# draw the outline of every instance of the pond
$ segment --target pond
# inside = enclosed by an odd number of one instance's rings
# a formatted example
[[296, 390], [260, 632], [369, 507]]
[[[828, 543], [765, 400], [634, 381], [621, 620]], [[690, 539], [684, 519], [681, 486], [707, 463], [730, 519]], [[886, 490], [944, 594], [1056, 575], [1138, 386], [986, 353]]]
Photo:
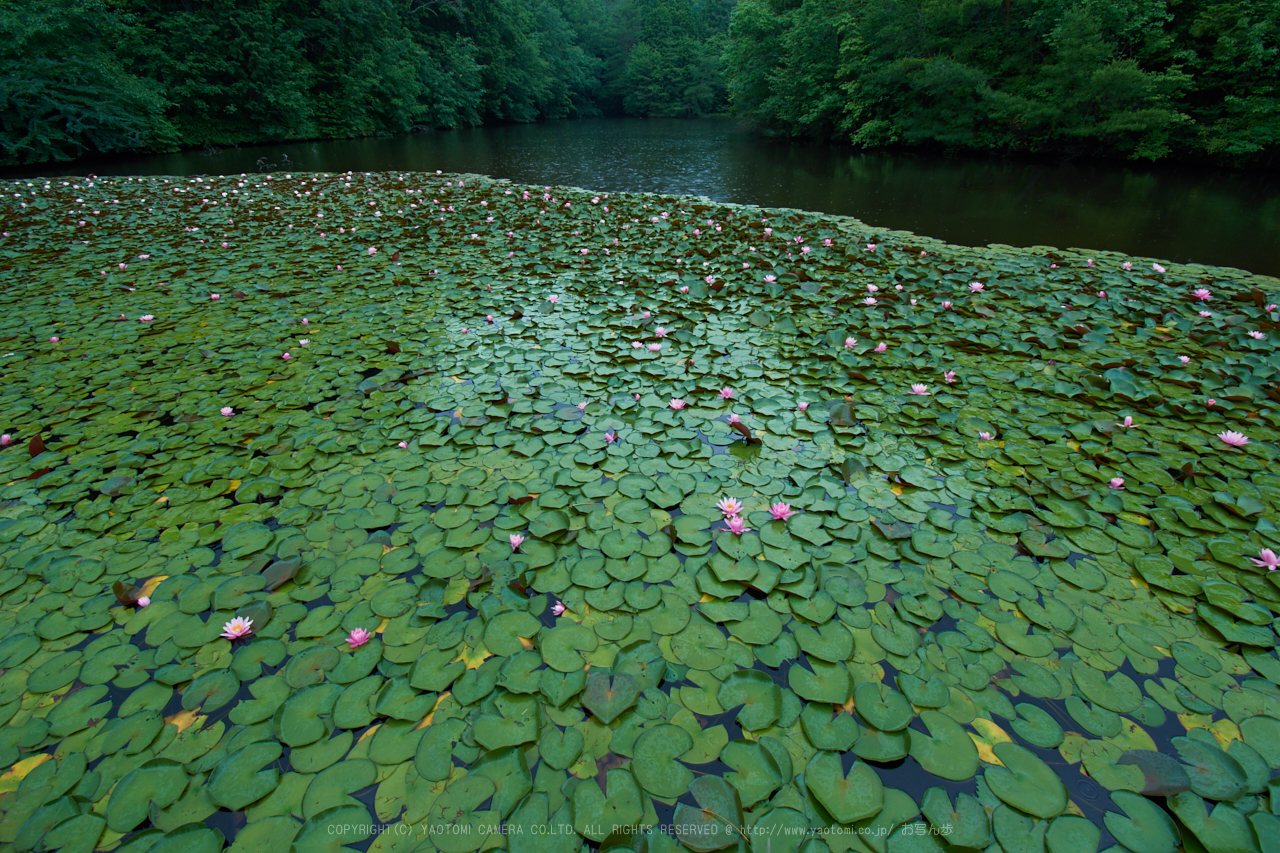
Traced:
[[843, 147], [763, 140], [732, 120], [598, 119], [427, 133], [400, 137], [316, 142], [124, 159], [67, 168], [31, 168], [26, 174], [231, 174], [257, 171], [262, 167], [328, 172], [400, 170], [479, 173], [528, 183], [576, 186], [607, 192], [622, 191], [704, 196], [717, 201], [792, 208], [852, 216], [876, 227], [905, 230], [963, 245], [980, 246], [995, 243], [1105, 249], [1178, 262], [1235, 267], [1280, 278], [1280, 173], [1234, 172], [1201, 168], [1143, 164], [1033, 163], [987, 158], [855, 153]]
[[184, 853], [342, 853], [580, 853], [825, 853], [1262, 852], [1280, 830], [1280, 662], [1275, 653], [1280, 602], [1278, 282], [1236, 270], [1144, 261], [1116, 252], [971, 248], [836, 217], [683, 198], [527, 185], [433, 171], [177, 178], [133, 176], [5, 182], [0, 207], [0, 763], [0, 845], [6, 849]]

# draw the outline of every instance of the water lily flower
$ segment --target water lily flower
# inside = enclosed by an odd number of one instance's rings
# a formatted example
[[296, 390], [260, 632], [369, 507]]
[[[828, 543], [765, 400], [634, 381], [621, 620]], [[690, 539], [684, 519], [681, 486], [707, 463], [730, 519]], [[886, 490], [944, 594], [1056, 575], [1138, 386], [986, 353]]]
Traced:
[[150, 598], [146, 596], [143, 596], [137, 599], [136, 606], [140, 608], [144, 608], [148, 606], [151, 602]]
[[689, 291], [689, 287], [687, 286], [682, 286], [679, 291], [683, 294], [687, 294]]
[[350, 648], [355, 649], [365, 644], [370, 640], [371, 636], [370, 632], [362, 628], [356, 628], [351, 630], [347, 638], [347, 642]]
[[943, 310], [949, 310], [952, 306], [953, 302], [945, 300], [941, 303]]
[[844, 344], [844, 348], [851, 348], [855, 347], [857, 343], [857, 339], [850, 336], [845, 339]]
[[910, 299], [910, 303], [913, 307], [917, 304], [918, 300], [916, 298], [912, 298]]
[[740, 423], [740, 417], [735, 413], [730, 413], [728, 417], [728, 422], [731, 424], [735, 424]]
[[800, 412], [806, 412], [810, 404], [806, 401], [807, 402], [801, 402], [797, 405]]
[[895, 291], [900, 291], [904, 290], [903, 285], [899, 284], [895, 286]]
[[1179, 355], [1178, 358], [1180, 362], [1184, 365], [1190, 363], [1191, 359], [1188, 355]]
[[767, 274], [764, 278], [765, 283], [772, 283], [776, 281], [776, 276], [772, 274]]
[[469, 333], [469, 328], [465, 327], [461, 328], [461, 334], [463, 334], [465, 334], [464, 335]]
[[648, 350], [652, 352], [657, 352], [661, 350], [661, 343], [652, 343], [647, 346]]
[[1132, 270], [1132, 262], [1126, 261], [1121, 264], [1123, 270], [1128, 271]]
[[1201, 318], [1208, 318], [1212, 317], [1212, 312], [1205, 310], [1207, 311], [1203, 311], [1197, 312]]
[[252, 633], [252, 624], [253, 620], [240, 617], [235, 617], [224, 625], [223, 633], [219, 636], [230, 640], [234, 640], [248, 635]]
[[640, 400], [641, 396], [638, 392], [634, 394], [634, 398], [637, 402], [638, 401]]
[[771, 236], [774, 230], [770, 227], [766, 227], [764, 230], [764, 234], [767, 236]]
[[983, 441], [990, 441], [994, 439], [994, 435], [992, 433], [985, 431], [980, 431], [977, 436]]
[[548, 302], [555, 304], [559, 302], [560, 296], [553, 294], [548, 297]]
[[1243, 447], [1251, 442], [1243, 433], [1228, 430], [1222, 433], [1217, 434], [1217, 437], [1226, 444], [1233, 447]]
[[823, 242], [824, 247], [828, 247], [832, 246], [832, 239], [830, 238], [825, 238]]
[[310, 340], [306, 338], [302, 338], [298, 340], [299, 346], [307, 346], [310, 344]]
[[1124, 490], [1124, 479], [1119, 477], [1113, 477], [1109, 482], [1109, 488], [1116, 490]]
[[639, 349], [644, 348], [645, 345], [640, 341], [631, 341], [631, 345], [633, 349]]
[[665, 327], [660, 326], [655, 329], [655, 335], [660, 338], [666, 337], [667, 331]]
[[291, 354], [286, 351], [281, 356], [282, 360], [291, 360], [292, 358]]
[[1271, 548], [1264, 548], [1260, 550], [1257, 558], [1251, 558], [1252, 563], [1257, 567], [1261, 568], [1265, 568], [1269, 571], [1274, 571], [1280, 568], [1280, 557]]
[[1132, 416], [1125, 416], [1122, 422], [1117, 422], [1115, 425], [1126, 429], [1134, 427], [1135, 425]]
[[877, 244], [872, 243], [867, 243], [867, 250], [872, 252], [876, 251]]
[[913, 383], [911, 386], [910, 394], [914, 395], [929, 396], [930, 393], [926, 384], [918, 383]]
[[0, 435], [0, 447], [7, 446], [12, 443], [13, 439], [12, 435], [8, 434]]
[[1260, 340], [1265, 339], [1265, 333], [1257, 330], [1252, 330], [1247, 333], [1252, 338]]
[[1212, 294], [1210, 290], [1203, 288], [1197, 288], [1192, 294], [1198, 301], [1205, 301], [1209, 300]]
[[211, 293], [209, 297], [211, 301], [218, 301], [220, 298], [220, 294], [216, 293]]
[[1152, 270], [1158, 273], [1163, 273], [1167, 270], [1161, 265], [1157, 263], [1152, 263]]
[[509, 542], [514, 552], [519, 550], [521, 544], [525, 541], [525, 537], [522, 534], [514, 533], [509, 535]]
[[1094, 259], [1090, 258], [1086, 260], [1086, 267], [1093, 267], [1094, 265]]
[[557, 600], [550, 609], [553, 616], [559, 617], [565, 612], [567, 608], [561, 601]]
[[733, 389], [729, 387], [723, 387], [719, 392], [719, 397], [724, 400], [731, 399], [734, 393]]
[[680, 410], [686, 407], [686, 401], [679, 398], [673, 398], [668, 405], [674, 410]]
[[301, 324], [305, 326], [310, 324], [309, 323], [309, 319], [305, 317], [301, 319]]
[[877, 304], [877, 300], [873, 297], [867, 297], [863, 299], [864, 304], [868, 306], [873, 306]]
[[1264, 310], [1268, 313], [1274, 312], [1279, 307], [1276, 303], [1271, 303], [1266, 306]]
[[233, 416], [235, 412], [233, 408], [229, 406], [225, 406], [220, 409], [220, 414], [225, 417], [229, 417]]
[[769, 509], [773, 520], [786, 521], [792, 515], [798, 511], [792, 510], [789, 504], [780, 502], [771, 505]]
[[957, 380], [955, 371], [951, 370], [945, 372], [943, 377], [945, 382], [949, 384], [954, 384]]
[[746, 532], [750, 532], [752, 528], [747, 527], [744, 519], [736, 515], [725, 519], [728, 526], [727, 528], [720, 528], [736, 535], [741, 535]]
[[1106, 298], [1107, 295], [1105, 290], [1102, 290], [1097, 292], [1097, 296], [1100, 298]]
[[716, 504], [717, 508], [721, 510], [725, 518], [740, 515], [744, 508], [743, 503], [738, 499], [731, 497], [726, 497]]
[[881, 342], [876, 346], [874, 351], [878, 353], [882, 353], [887, 351], [888, 347], [887, 343]]
[[976, 293], [984, 291], [984, 284], [980, 282], [973, 282], [968, 285], [968, 289], [972, 292]]
[[1212, 398], [1208, 398], [1206, 401], [1206, 406], [1211, 407], [1216, 406], [1216, 400]]
[[643, 318], [647, 319], [651, 317], [651, 312], [647, 310], [642, 313]]
[[60, 338], [56, 336], [53, 336], [49, 338], [49, 342], [52, 343], [58, 343], [60, 340]]
[[340, 265], [336, 265], [336, 270], [338, 271], [342, 271], [343, 269], [344, 268]]
[[139, 316], [139, 321], [144, 323], [148, 323], [154, 321], [154, 316], [149, 314]]
[[494, 316], [490, 314], [491, 315], [486, 315], [486, 322], [491, 323], [489, 324], [494, 324], [495, 322]]
[[584, 412], [588, 404], [586, 401], [584, 401], [577, 404], [577, 408], [580, 412]]
[[617, 441], [617, 436], [616, 432], [611, 429], [604, 434], [604, 439], [607, 444], [611, 444]]

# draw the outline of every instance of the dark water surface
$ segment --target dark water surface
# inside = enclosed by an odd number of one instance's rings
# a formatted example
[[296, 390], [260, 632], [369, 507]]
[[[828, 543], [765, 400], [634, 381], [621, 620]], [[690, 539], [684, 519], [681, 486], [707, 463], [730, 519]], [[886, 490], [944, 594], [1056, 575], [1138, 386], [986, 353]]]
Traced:
[[602, 191], [635, 191], [706, 196], [717, 201], [803, 209], [856, 217], [873, 226], [908, 231], [964, 245], [1006, 244], [1114, 251], [1177, 262], [1229, 266], [1280, 277], [1280, 174], [1138, 164], [1032, 163], [994, 159], [859, 153], [843, 147], [771, 141], [756, 136], [732, 120], [592, 119], [374, 138], [304, 143], [121, 159], [66, 167], [36, 167], [25, 174], [223, 174], [278, 169], [299, 171], [394, 170], [475, 172], [527, 183], [564, 184]]

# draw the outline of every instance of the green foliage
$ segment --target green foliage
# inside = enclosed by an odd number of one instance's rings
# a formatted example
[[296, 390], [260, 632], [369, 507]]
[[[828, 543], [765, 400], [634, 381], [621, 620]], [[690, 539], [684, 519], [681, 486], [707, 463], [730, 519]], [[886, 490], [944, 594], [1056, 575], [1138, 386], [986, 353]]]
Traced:
[[504, 121], [523, 122], [617, 113], [692, 116], [724, 111], [728, 101], [720, 61], [732, 0], [319, 0], [56, 0], [30, 11], [13, 0], [0, 0], [2, 162], [36, 162], [119, 150], [155, 150], [293, 139], [376, 135]]
[[1252, 0], [1168, 2], [1164, 0], [870, 0], [856, 5], [829, 0], [741, 0], [735, 8], [725, 53], [729, 88], [735, 109], [768, 131], [786, 135], [848, 140], [862, 146], [935, 145], [951, 149], [1044, 151], [1151, 159], [1172, 155], [1207, 155], [1231, 161], [1275, 151], [1280, 139], [1280, 85], [1273, 70], [1280, 36], [1280, 7]]
[[166, 103], [158, 85], [131, 74], [111, 51], [112, 44], [130, 24], [126, 17], [107, 8], [100, 0], [63, 0], [33, 5], [3, 0], [0, 11], [0, 162], [34, 162], [71, 159], [89, 152], [110, 152], [169, 143], [173, 131], [161, 114]]

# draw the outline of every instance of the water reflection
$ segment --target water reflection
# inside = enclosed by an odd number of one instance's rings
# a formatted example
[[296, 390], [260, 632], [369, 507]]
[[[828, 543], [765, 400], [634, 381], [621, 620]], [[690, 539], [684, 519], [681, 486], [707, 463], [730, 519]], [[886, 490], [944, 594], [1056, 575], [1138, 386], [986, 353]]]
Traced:
[[71, 167], [30, 169], [21, 174], [178, 174], [258, 172], [260, 164], [289, 164], [294, 171], [394, 170], [476, 172], [533, 184], [567, 184], [605, 192], [632, 191], [703, 196], [719, 201], [805, 209], [852, 216], [878, 227], [911, 231], [957, 244], [1077, 247], [1185, 262], [1237, 267], [1280, 277], [1280, 177], [1274, 174], [1135, 164], [1029, 163], [995, 159], [855, 153], [850, 148], [763, 140], [731, 120], [597, 119], [359, 139], [116, 159]]

